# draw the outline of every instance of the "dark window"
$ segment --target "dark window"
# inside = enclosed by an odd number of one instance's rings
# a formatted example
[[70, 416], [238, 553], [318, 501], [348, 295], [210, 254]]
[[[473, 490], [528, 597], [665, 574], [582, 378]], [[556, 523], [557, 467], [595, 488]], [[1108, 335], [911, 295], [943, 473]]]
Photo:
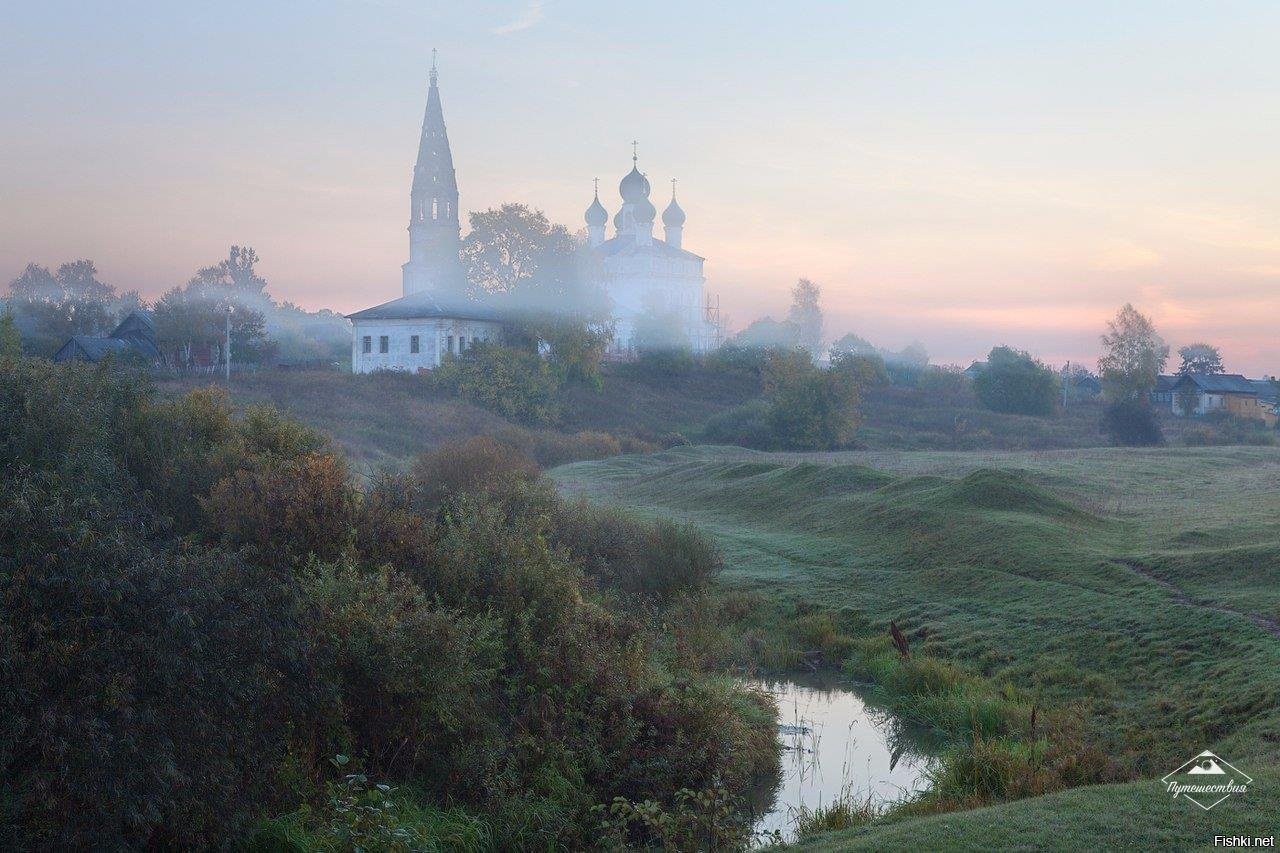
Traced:
[[466, 336], [459, 336], [458, 341], [458, 347], [460, 353], [465, 349], [466, 345]]
[[410, 337], [410, 352], [417, 355], [420, 351], [420, 338], [417, 334]]
[[379, 352], [386, 355], [389, 351], [389, 337], [384, 335], [379, 337]]
[[371, 336], [363, 336], [362, 341], [362, 353], [367, 354], [371, 353]]
[[455, 352], [454, 347], [454, 336], [450, 335], [447, 338], [447, 351], [451, 353]]

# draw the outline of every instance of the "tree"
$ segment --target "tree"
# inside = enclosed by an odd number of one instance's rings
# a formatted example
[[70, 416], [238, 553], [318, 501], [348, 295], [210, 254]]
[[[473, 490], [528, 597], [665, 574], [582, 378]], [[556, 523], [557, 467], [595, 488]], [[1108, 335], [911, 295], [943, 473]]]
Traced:
[[22, 273], [10, 283], [11, 310], [33, 319], [39, 338], [34, 344], [35, 351], [50, 353], [72, 335], [101, 333], [109, 328], [113, 319], [108, 307], [116, 294], [113, 287], [98, 280], [96, 267], [91, 260], [80, 260], [62, 264], [55, 273], [33, 263], [28, 264]]
[[266, 293], [267, 281], [256, 273], [256, 265], [260, 259], [253, 247], [242, 247], [233, 245], [229, 251], [228, 257], [211, 266], [200, 268], [187, 285], [202, 290], [224, 290], [243, 298], [259, 297], [267, 302], [271, 300]]
[[1170, 348], [1159, 335], [1151, 321], [1127, 303], [1108, 324], [1109, 332], [1101, 337], [1104, 353], [1099, 360], [1098, 365], [1105, 393], [1111, 400], [1140, 399], [1147, 398], [1168, 358]]
[[1163, 444], [1164, 440], [1158, 420], [1147, 399], [1131, 398], [1117, 399], [1108, 405], [1104, 412], [1102, 425], [1105, 433], [1117, 444], [1125, 446], [1151, 446]]
[[788, 320], [795, 329], [797, 343], [814, 354], [818, 354], [822, 343], [823, 313], [819, 305], [820, 287], [809, 279], [800, 278], [792, 290], [792, 303], [788, 315]]
[[999, 412], [1038, 415], [1048, 415], [1052, 413], [1058, 390], [1058, 379], [1053, 371], [1027, 353], [1004, 346], [997, 346], [989, 352], [987, 367], [974, 380], [974, 390], [983, 404], [989, 409]]
[[565, 226], [551, 222], [542, 211], [518, 203], [506, 203], [497, 208], [471, 213], [470, 218], [471, 231], [462, 243], [461, 258], [467, 281], [467, 296], [472, 299], [497, 299], [510, 307], [530, 310], [552, 310], [600, 320], [608, 316], [608, 307], [602, 292], [593, 283], [598, 277], [591, 275], [591, 258]]
[[766, 418], [773, 444], [787, 449], [810, 450], [833, 449], [849, 445], [855, 435], [859, 421], [858, 407], [864, 385], [874, 379], [874, 365], [860, 361], [842, 362], [839, 366], [824, 370], [814, 367], [806, 349], [779, 350], [769, 352], [762, 379], [768, 407]]
[[12, 315], [8, 310], [0, 314], [0, 359], [20, 358], [22, 350], [22, 340]]
[[1178, 353], [1181, 358], [1181, 364], [1178, 370], [1179, 375], [1202, 374], [1220, 374], [1225, 373], [1220, 352], [1217, 347], [1204, 343], [1196, 343], [1179, 348]]
[[732, 337], [730, 344], [737, 346], [751, 348], [767, 348], [780, 347], [791, 348], [797, 346], [799, 341], [798, 330], [790, 321], [777, 321], [770, 317], [765, 317], [754, 321]]
[[880, 351], [869, 341], [850, 331], [834, 342], [830, 346], [831, 357], [834, 359], [837, 353], [845, 353], [853, 355], [880, 356]]

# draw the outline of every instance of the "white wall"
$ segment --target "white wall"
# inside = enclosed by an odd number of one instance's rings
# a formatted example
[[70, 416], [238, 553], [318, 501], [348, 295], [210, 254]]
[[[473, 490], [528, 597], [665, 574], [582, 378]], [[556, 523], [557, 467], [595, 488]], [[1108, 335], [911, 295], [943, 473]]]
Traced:
[[[353, 320], [352, 368], [354, 373], [368, 373], [380, 370], [397, 370], [414, 372], [431, 369], [439, 365], [452, 340], [453, 353], [459, 352], [459, 340], [465, 338], [468, 345], [475, 340], [500, 340], [502, 327], [500, 323], [474, 320], [425, 318], [401, 320]], [[414, 334], [419, 336], [420, 348], [417, 354], [411, 353], [411, 338]], [[383, 335], [387, 338], [388, 353], [380, 353], [380, 339]], [[364, 337], [370, 338], [370, 353], [363, 352]]]

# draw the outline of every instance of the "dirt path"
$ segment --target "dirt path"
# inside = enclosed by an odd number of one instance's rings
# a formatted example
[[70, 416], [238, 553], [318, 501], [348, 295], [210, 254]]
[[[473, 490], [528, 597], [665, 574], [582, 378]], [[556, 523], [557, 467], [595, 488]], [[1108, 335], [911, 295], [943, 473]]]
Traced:
[[1147, 567], [1135, 560], [1127, 559], [1120, 559], [1112, 561], [1131, 570], [1170, 592], [1174, 600], [1180, 604], [1207, 609], [1221, 613], [1243, 617], [1274, 636], [1280, 637], [1280, 622], [1262, 615], [1243, 611], [1191, 598], [1178, 587], [1166, 580], [1157, 576]]

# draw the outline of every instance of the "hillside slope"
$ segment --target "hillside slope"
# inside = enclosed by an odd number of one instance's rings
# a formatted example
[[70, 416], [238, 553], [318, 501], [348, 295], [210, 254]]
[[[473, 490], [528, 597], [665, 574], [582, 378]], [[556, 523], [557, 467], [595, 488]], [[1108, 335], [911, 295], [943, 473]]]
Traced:
[[[923, 651], [959, 661], [1035, 696], [1046, 706], [1080, 703], [1096, 736], [1123, 755], [1128, 767], [1153, 780], [1206, 747], [1254, 771], [1280, 764], [1280, 490], [1280, 450], [1266, 448], [1132, 451], [1115, 449], [1034, 453], [914, 453], [762, 454], [727, 448], [687, 448], [646, 457], [628, 457], [566, 466], [553, 472], [564, 489], [649, 513], [695, 521], [716, 537], [726, 555], [725, 584], [758, 591], [773, 600], [831, 608], [849, 630], [880, 632], [892, 618], [910, 632], [928, 631]], [[1059, 799], [1063, 819], [1083, 830], [1097, 804], [1079, 793]], [[1167, 828], [1125, 823], [1142, 847], [1159, 845]], [[909, 833], [907, 828], [869, 830], [869, 847], [895, 845], [879, 832]], [[1030, 805], [1007, 806], [1012, 827]], [[1151, 781], [1117, 791], [1146, 791], [1160, 786]], [[946, 814], [919, 831], [960, 819]]]

